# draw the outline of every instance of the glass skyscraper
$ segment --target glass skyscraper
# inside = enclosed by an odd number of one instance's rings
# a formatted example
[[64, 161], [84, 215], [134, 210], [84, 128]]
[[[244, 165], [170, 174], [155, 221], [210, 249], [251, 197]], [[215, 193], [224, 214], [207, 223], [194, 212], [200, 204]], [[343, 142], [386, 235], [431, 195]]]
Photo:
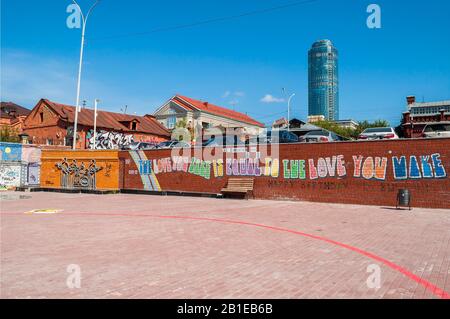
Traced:
[[308, 112], [309, 116], [323, 115], [325, 119], [331, 121], [339, 119], [339, 101], [338, 78], [338, 52], [330, 40], [321, 40], [314, 43], [309, 51], [308, 58], [308, 102], [309, 108]]

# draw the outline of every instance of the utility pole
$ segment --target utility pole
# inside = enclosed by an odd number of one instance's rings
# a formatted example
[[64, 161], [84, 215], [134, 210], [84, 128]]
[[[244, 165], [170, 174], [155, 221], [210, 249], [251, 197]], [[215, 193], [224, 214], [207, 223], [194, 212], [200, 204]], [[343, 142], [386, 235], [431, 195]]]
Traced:
[[77, 149], [76, 148], [77, 127], [78, 123], [78, 113], [80, 110], [80, 91], [81, 77], [83, 57], [84, 46], [85, 38], [85, 34], [87, 21], [92, 11], [101, 0], [97, 0], [94, 4], [89, 10], [85, 18], [83, 14], [81, 8], [76, 1], [77, 0], [72, 0], [79, 10], [82, 20], [82, 30], [81, 43], [80, 56], [78, 74], [77, 89], [77, 93], [76, 106], [74, 123], [73, 136], [73, 150]]

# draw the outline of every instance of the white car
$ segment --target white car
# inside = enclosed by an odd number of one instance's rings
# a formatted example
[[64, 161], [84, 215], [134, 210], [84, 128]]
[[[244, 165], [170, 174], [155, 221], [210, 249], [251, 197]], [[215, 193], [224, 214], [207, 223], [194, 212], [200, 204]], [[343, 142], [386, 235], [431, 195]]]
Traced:
[[396, 133], [393, 127], [379, 127], [377, 128], [369, 128], [365, 130], [358, 136], [358, 140], [369, 140], [388, 139], [399, 139], [399, 137]]
[[449, 137], [450, 137], [450, 122], [441, 122], [443, 123], [439, 123], [427, 124], [424, 128], [422, 132], [422, 136], [428, 138]]

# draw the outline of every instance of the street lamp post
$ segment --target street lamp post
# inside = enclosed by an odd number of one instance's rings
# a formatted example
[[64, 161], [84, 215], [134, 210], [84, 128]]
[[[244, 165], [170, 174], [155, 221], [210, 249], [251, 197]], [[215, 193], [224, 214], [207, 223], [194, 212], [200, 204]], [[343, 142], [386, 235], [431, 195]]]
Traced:
[[79, 10], [81, 16], [82, 22], [82, 30], [81, 43], [80, 56], [78, 74], [77, 89], [77, 93], [76, 106], [74, 123], [73, 136], [73, 150], [77, 149], [76, 148], [76, 138], [77, 134], [78, 116], [79, 109], [80, 95], [80, 91], [81, 77], [83, 57], [84, 46], [85, 38], [85, 33], [87, 21], [94, 7], [98, 4], [100, 0], [97, 0], [92, 6], [85, 17], [82, 12], [81, 8], [76, 1], [77, 0], [72, 0]]
[[291, 100], [295, 95], [295, 93], [291, 94], [291, 95], [288, 100], [288, 120], [287, 118], [288, 124], [288, 132], [290, 129], [290, 104]]
[[94, 129], [93, 136], [93, 142], [94, 140], [93, 146], [94, 151], [96, 148], [96, 134], [97, 114], [97, 108], [98, 104], [100, 101], [99, 99], [95, 99], [94, 104], [94, 126], [93, 131]]
[[[290, 95], [287, 101], [287, 124], [288, 132], [290, 129], [290, 104], [291, 100], [295, 95], [295, 93], [294, 93]], [[286, 89], [284, 88], [282, 88], [282, 92], [286, 95]]]

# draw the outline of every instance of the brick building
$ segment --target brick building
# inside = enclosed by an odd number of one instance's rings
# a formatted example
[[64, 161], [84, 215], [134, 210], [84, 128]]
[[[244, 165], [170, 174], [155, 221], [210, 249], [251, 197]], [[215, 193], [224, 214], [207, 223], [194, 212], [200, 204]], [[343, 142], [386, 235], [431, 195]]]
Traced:
[[425, 125], [445, 121], [450, 121], [450, 100], [433, 102], [416, 102], [415, 96], [407, 96], [407, 111], [403, 113], [401, 125], [404, 133], [404, 137], [409, 138], [421, 137]]
[[0, 109], [0, 126], [8, 126], [10, 129], [18, 134], [22, 133], [23, 125], [24, 121], [27, 116], [31, 111], [24, 107], [18, 105], [12, 102], [1, 102]]
[[[157, 143], [169, 139], [171, 134], [151, 115], [140, 116], [97, 110], [97, 132], [95, 142], [93, 133], [94, 119], [94, 109], [82, 108], [78, 115], [77, 140], [77, 149], [85, 149], [94, 148], [94, 142], [97, 149], [116, 149], [135, 141], [141, 141]], [[41, 99], [24, 121], [24, 133], [29, 134], [29, 142], [34, 144], [49, 145], [62, 145], [71, 146], [73, 139], [73, 129], [75, 113], [75, 107], [54, 102], [45, 99]]]

